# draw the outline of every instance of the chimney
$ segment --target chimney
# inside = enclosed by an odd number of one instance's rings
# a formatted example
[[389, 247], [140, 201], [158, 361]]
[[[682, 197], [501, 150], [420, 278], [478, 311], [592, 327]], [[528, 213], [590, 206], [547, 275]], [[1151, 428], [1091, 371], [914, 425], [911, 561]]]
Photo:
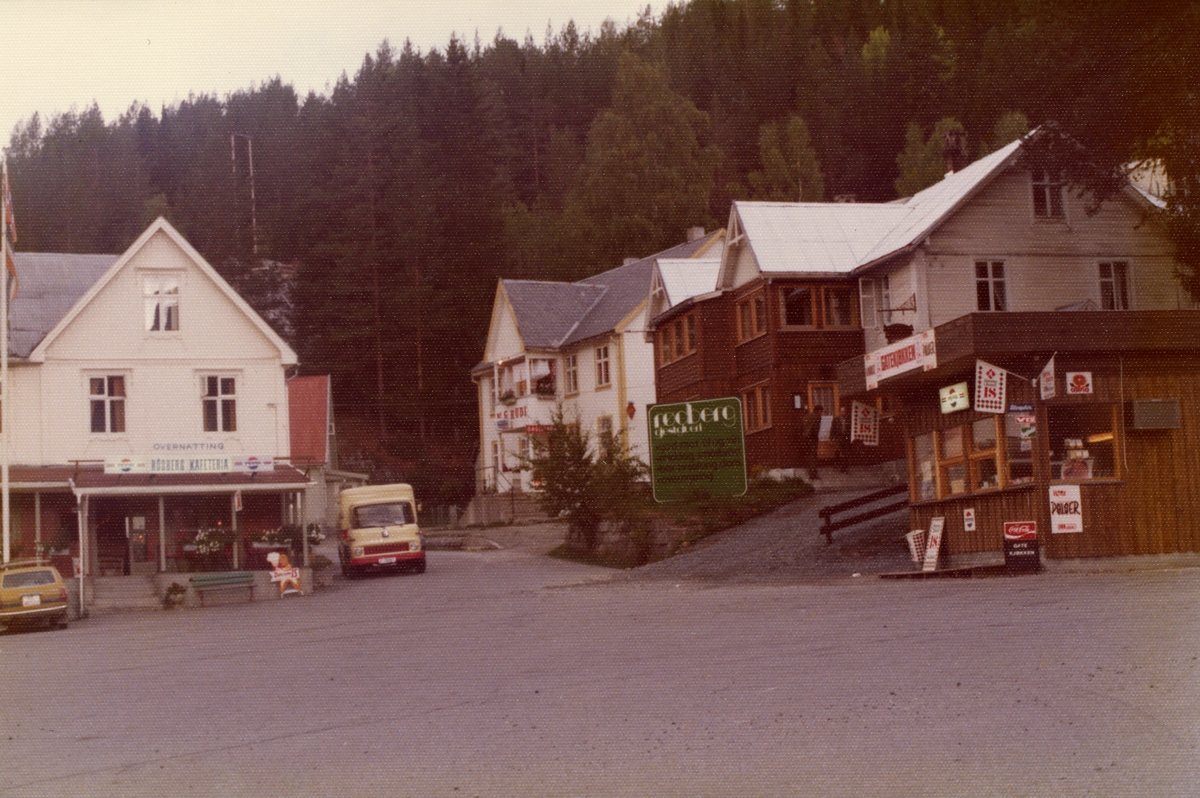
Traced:
[[943, 151], [946, 174], [953, 174], [967, 165], [967, 151], [965, 135], [960, 129], [949, 129], [943, 133]]
[[699, 240], [705, 236], [705, 228], [702, 226], [694, 226], [687, 229], [686, 240], [689, 243]]

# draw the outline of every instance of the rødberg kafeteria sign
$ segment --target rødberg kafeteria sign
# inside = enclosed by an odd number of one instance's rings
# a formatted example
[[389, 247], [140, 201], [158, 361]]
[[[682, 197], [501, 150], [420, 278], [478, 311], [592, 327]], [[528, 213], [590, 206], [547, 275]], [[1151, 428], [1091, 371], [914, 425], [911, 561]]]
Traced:
[[655, 499], [660, 502], [676, 500], [701, 491], [711, 496], [723, 495], [732, 496], [745, 494], [747, 486], [741, 400], [735, 396], [726, 398], [649, 406], [647, 417], [650, 446], [651, 479]]
[[104, 474], [166, 474], [265, 473], [274, 471], [274, 459], [270, 457], [249, 455], [230, 455], [219, 452], [208, 452], [189, 454], [172, 452], [149, 456], [106, 457]]
[[876, 390], [880, 381], [919, 368], [926, 371], [935, 369], [937, 364], [935, 334], [930, 329], [868, 353], [864, 356], [866, 385], [868, 390]]

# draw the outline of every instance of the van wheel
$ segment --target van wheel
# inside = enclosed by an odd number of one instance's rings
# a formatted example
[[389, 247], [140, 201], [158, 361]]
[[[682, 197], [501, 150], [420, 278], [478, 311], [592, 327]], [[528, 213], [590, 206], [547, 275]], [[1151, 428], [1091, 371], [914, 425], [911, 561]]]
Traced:
[[347, 564], [343, 564], [341, 569], [344, 576], [348, 579], [356, 579], [359, 575], [358, 570]]
[[424, 574], [426, 571], [426, 560], [421, 560], [417, 562], [414, 568], [414, 573], [419, 574]]

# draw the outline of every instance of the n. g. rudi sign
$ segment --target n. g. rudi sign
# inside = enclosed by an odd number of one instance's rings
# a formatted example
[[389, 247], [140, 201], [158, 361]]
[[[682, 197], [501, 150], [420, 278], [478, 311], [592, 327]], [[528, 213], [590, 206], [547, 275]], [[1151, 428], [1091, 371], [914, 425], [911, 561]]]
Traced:
[[260, 473], [273, 472], [275, 463], [273, 457], [249, 455], [232, 455], [219, 452], [203, 452], [192, 454], [167, 453], [150, 456], [122, 456], [106, 458], [104, 470], [105, 474], [169, 474]]
[[650, 460], [652, 484], [655, 500], [662, 502], [680, 499], [698, 492], [713, 495], [744, 495], [747, 486], [741, 400], [736, 397], [649, 406], [647, 417], [650, 446]]
[[865, 358], [865, 377], [867, 390], [877, 389], [880, 381], [919, 368], [927, 372], [937, 367], [936, 346], [934, 330], [927, 330], [866, 354]]

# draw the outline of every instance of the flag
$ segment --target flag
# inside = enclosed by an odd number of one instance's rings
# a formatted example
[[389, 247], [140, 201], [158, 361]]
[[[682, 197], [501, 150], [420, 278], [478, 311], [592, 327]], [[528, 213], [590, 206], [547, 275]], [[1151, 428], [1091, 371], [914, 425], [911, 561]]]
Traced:
[[4, 239], [5, 266], [7, 270], [10, 283], [9, 288], [9, 300], [14, 299], [17, 293], [18, 277], [13, 254], [13, 246], [17, 238], [7, 166], [6, 160], [3, 169], [3, 183], [4, 227], [3, 231]]
[[976, 360], [975, 408], [977, 411], [1003, 414], [1006, 409], [1006, 380], [1007, 372], [1003, 369], [993, 366], [981, 360]]
[[1056, 397], [1055, 357], [1053, 355], [1050, 360], [1042, 370], [1039, 376], [1040, 397], [1043, 401]]

